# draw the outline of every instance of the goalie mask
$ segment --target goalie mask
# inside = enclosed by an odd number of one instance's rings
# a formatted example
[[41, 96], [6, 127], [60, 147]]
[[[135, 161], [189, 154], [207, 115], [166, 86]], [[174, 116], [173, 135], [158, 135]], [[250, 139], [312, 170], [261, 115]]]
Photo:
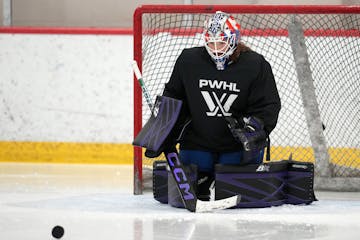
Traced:
[[213, 16], [204, 23], [204, 32], [203, 36], [206, 50], [212, 59], [215, 63], [218, 70], [224, 70], [228, 63], [230, 57], [233, 53], [236, 48], [238, 43], [240, 39], [240, 25], [236, 22], [234, 18], [228, 14], [220, 11], [217, 11]]

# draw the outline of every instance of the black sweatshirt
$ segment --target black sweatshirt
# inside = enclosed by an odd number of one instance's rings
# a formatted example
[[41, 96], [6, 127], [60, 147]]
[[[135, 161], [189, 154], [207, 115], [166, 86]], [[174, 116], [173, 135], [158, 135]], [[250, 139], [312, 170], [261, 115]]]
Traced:
[[269, 134], [276, 125], [281, 105], [279, 96], [270, 64], [265, 60], [263, 56], [253, 51], [242, 52], [237, 61], [229, 65], [222, 71], [216, 69], [215, 65], [204, 47], [194, 47], [196, 48], [184, 49], [176, 62], [172, 74], [168, 83], [166, 83], [163, 95], [183, 100], [185, 109], [192, 119], [191, 125], [186, 130], [183, 139], [180, 144], [180, 149], [195, 150], [201, 150], [213, 152], [229, 152], [242, 150], [242, 145], [236, 142], [228, 128], [224, 116], [231, 116], [238, 118], [245, 116], [255, 116], [263, 120], [265, 125], [265, 131]]

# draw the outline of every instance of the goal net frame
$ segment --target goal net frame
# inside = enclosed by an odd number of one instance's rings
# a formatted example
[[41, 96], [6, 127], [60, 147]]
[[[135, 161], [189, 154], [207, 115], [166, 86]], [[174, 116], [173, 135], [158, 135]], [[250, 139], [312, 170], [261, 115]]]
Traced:
[[[321, 120], [316, 99], [312, 76], [310, 66], [308, 59], [306, 45], [304, 41], [304, 31], [300, 22], [295, 15], [300, 14], [360, 14], [360, 6], [343, 6], [339, 5], [335, 6], [313, 5], [309, 6], [271, 5], [266, 6], [264, 5], [144, 5], [135, 9], [133, 22], [134, 34], [134, 58], [137, 62], [140, 69], [142, 71], [143, 54], [142, 50], [143, 38], [143, 15], [152, 13], [165, 14], [183, 14], [185, 20], [190, 19], [192, 14], [212, 14], [218, 11], [222, 11], [232, 14], [286, 14], [293, 17], [287, 29], [280, 29], [276, 34], [283, 34], [289, 37], [296, 68], [302, 100], [305, 107], [304, 113], [306, 118], [308, 130], [311, 131], [310, 136], [315, 158], [316, 172], [315, 185], [315, 189], [347, 191], [360, 191], [360, 175], [355, 177], [334, 177], [332, 173], [331, 165], [325, 139], [322, 132], [323, 124]], [[141, 89], [134, 75], [134, 137], [138, 134], [144, 124], [143, 119], [143, 99]], [[139, 147], [134, 147], [134, 195], [142, 194], [144, 185], [143, 164], [143, 150]], [[341, 33], [345, 35], [354, 33], [356, 37], [360, 37], [360, 29], [346, 30]], [[332, 32], [324, 30], [321, 34], [327, 34], [331, 36]], [[201, 30], [198, 26], [193, 32], [199, 33]], [[355, 154], [359, 154], [359, 145], [355, 150]], [[259, 28], [259, 35], [264, 36]], [[173, 31], [171, 28], [167, 31]]]

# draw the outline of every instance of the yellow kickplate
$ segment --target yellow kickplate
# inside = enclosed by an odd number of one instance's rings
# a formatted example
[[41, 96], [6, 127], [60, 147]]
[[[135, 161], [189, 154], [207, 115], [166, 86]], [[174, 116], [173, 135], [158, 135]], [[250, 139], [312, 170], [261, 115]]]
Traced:
[[[20, 142], [0, 141], [0, 162], [36, 162], [59, 163], [83, 163], [106, 164], [133, 164], [133, 145], [126, 143], [121, 144], [107, 143], [81, 143], [59, 142]], [[329, 148], [329, 153], [332, 164], [356, 168], [360, 168], [360, 149], [356, 148]], [[314, 162], [314, 154], [312, 148], [308, 147], [285, 147], [275, 146], [271, 148], [271, 158], [277, 160], [288, 159], [291, 152], [294, 160], [310, 162]], [[143, 164], [147, 165], [147, 159], [145, 159]]]
[[[328, 151], [331, 163], [341, 166], [356, 168], [360, 169], [360, 149], [356, 148], [347, 148], [343, 147], [341, 148], [337, 148], [329, 147]], [[295, 160], [309, 162], [314, 162], [315, 158], [313, 149], [309, 147], [282, 147], [278, 146], [276, 147], [271, 147], [271, 158], [277, 160], [288, 159], [290, 154], [292, 153], [292, 159]]]
[[0, 162], [36, 162], [59, 163], [83, 163], [106, 164], [133, 164], [133, 149], [131, 144], [96, 143], [80, 143], [58, 142], [10, 142], [2, 141], [0, 144]]

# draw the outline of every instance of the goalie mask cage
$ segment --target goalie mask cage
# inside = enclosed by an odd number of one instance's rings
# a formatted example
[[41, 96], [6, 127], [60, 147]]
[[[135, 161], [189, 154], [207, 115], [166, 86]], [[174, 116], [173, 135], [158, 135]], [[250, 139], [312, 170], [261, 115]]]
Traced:
[[[271, 64], [282, 103], [282, 107], [277, 125], [271, 134], [271, 160], [288, 159], [291, 153], [294, 160], [315, 162], [315, 188], [320, 189], [348, 191], [360, 190], [360, 152], [359, 148], [360, 130], [359, 120], [360, 72], [360, 6], [291, 6], [229, 5], [225, 6], [217, 5], [208, 6], [196, 5], [147, 5], [137, 8], [134, 14], [134, 57], [143, 73], [143, 79], [154, 101], [157, 94], [161, 95], [165, 84], [169, 79], [176, 60], [183, 49], [203, 45], [202, 38], [204, 20], [219, 10], [229, 13], [236, 18], [241, 27], [241, 41], [255, 51], [263, 55]], [[141, 194], [144, 186], [151, 182], [151, 170], [154, 159], [145, 159], [142, 148], [134, 147], [134, 194]], [[150, 116], [150, 111], [142, 97], [141, 88], [134, 77], [134, 131], [135, 137]], [[162, 155], [159, 159], [165, 159]]]

